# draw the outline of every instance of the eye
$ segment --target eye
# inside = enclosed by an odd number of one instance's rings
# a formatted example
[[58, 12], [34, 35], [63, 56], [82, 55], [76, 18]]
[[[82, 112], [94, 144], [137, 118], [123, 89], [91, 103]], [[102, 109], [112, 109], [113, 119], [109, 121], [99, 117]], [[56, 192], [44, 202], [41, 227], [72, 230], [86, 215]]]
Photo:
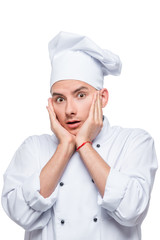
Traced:
[[79, 93], [78, 96], [79, 98], [83, 98], [87, 95], [84, 93]]
[[60, 97], [59, 96], [56, 100], [56, 102], [58, 102], [59, 103], [64, 101], [64, 98]]

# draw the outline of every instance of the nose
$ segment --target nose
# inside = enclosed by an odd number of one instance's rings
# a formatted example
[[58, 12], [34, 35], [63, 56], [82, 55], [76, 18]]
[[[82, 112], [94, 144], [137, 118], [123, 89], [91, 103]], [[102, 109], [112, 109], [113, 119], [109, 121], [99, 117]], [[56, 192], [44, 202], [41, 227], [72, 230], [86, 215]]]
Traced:
[[68, 99], [66, 103], [65, 112], [66, 116], [76, 115], [77, 111], [77, 108], [75, 103], [73, 99]]

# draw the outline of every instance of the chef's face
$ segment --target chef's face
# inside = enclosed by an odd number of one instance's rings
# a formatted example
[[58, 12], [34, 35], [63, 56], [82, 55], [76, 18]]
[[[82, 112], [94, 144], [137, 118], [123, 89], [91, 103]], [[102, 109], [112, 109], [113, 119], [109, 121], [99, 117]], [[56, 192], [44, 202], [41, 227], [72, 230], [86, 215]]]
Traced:
[[56, 114], [57, 118], [62, 126], [69, 132], [74, 135], [76, 135], [83, 124], [88, 117], [93, 97], [94, 94], [97, 90], [93, 87], [86, 83], [78, 80], [62, 80], [53, 84], [51, 91], [52, 95], [52, 100], [54, 110]]

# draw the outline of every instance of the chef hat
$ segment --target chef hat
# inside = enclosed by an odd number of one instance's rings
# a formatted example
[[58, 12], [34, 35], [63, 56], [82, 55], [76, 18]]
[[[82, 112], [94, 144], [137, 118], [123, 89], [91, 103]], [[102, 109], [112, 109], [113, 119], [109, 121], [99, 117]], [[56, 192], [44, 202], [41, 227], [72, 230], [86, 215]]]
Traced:
[[60, 80], [65, 80], [69, 79], [80, 80], [85, 82], [89, 84], [95, 88], [99, 90], [103, 88], [103, 84], [104, 76], [109, 74], [114, 75], [119, 75], [121, 71], [121, 62], [118, 56], [107, 50], [101, 48], [95, 44], [92, 40], [87, 37], [72, 33], [65, 32], [61, 32], [57, 35], [50, 41], [48, 46], [49, 50], [49, 54], [51, 62], [52, 70], [51, 69], [50, 89], [54, 83]]

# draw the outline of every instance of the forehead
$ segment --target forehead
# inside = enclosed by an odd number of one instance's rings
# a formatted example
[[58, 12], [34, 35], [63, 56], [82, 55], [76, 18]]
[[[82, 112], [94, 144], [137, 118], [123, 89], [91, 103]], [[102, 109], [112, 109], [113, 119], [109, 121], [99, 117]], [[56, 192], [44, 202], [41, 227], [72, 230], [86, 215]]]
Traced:
[[51, 91], [51, 93], [59, 91], [57, 92], [72, 92], [77, 89], [81, 87], [85, 87], [87, 89], [85, 90], [91, 91], [95, 91], [96, 89], [90, 85], [84, 82], [79, 80], [67, 79], [68, 80], [63, 80], [57, 81], [57, 82], [53, 84]]

